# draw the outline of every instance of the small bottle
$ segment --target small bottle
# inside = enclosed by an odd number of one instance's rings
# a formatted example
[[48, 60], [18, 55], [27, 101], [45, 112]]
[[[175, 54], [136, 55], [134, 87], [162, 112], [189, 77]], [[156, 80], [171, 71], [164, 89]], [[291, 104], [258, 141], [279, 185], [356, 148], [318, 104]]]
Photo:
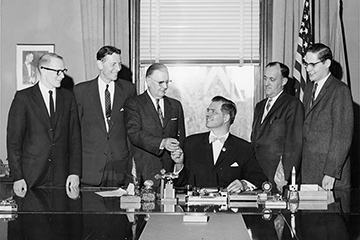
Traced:
[[144, 188], [142, 189], [141, 196], [141, 200], [145, 202], [150, 202], [155, 201], [155, 192], [152, 187], [154, 183], [152, 180], [146, 180], [144, 183]]

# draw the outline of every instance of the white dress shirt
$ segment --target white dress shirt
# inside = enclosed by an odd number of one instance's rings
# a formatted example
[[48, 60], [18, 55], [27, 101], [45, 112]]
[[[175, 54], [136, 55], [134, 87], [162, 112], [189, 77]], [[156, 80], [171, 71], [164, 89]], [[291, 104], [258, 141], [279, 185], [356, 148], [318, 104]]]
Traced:
[[50, 106], [49, 93], [50, 89], [53, 93], [52, 95], [54, 103], [54, 110], [56, 113], [56, 88], [48, 89], [40, 80], [39, 85], [39, 87], [44, 100], [46, 106], [48, 111], [49, 117], [50, 115]]
[[[106, 86], [107, 84], [102, 80], [100, 76], [98, 78], [98, 85], [100, 100], [103, 112], [103, 116], [105, 123], [107, 131], [109, 130], [109, 129], [106, 117], [105, 100], [105, 92]], [[113, 109], [113, 103], [115, 88], [115, 83], [116, 82], [112, 81], [107, 85], [109, 85], [108, 90], [110, 94], [111, 104], [111, 109]]]

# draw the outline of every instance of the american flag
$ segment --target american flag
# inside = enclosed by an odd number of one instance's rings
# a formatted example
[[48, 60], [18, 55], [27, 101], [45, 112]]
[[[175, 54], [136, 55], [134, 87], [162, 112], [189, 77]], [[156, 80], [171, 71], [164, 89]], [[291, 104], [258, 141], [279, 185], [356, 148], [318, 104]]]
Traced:
[[136, 167], [135, 161], [133, 156], [132, 161], [132, 166], [131, 173], [133, 180], [134, 185], [136, 186], [138, 185], [138, 181]]
[[297, 95], [302, 102], [303, 96], [307, 80], [307, 73], [305, 68], [302, 63], [303, 58], [304, 58], [307, 47], [312, 43], [312, 39], [310, 19], [310, 5], [309, 0], [305, 0], [304, 3], [303, 15], [299, 32], [298, 42], [296, 51], [295, 56], [295, 62], [293, 74], [294, 79], [298, 82]]

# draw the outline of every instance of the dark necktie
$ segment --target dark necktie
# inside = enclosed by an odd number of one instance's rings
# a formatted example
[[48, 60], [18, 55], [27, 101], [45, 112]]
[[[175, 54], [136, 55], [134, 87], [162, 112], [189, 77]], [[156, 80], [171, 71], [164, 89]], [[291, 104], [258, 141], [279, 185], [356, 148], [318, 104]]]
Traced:
[[111, 102], [110, 93], [108, 89], [109, 85], [107, 83], [105, 91], [105, 107], [106, 119], [108, 123], [109, 128], [110, 127], [110, 123], [111, 111]]
[[52, 98], [53, 91], [49, 90], [49, 101], [50, 115], [51, 125], [54, 126], [55, 118], [54, 104], [53, 97]]
[[310, 109], [312, 107], [313, 103], [315, 100], [315, 95], [318, 84], [316, 83], [314, 83], [312, 90], [312, 96], [310, 104]]
[[160, 122], [162, 127], [164, 127], [164, 119], [162, 111], [159, 103], [159, 99], [156, 99], [157, 110]]

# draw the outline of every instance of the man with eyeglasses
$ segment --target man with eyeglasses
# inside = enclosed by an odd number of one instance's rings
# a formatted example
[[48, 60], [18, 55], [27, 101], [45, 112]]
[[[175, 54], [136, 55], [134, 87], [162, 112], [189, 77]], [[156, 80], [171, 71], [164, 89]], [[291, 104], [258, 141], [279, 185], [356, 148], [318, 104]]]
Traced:
[[140, 184], [147, 180], [153, 180], [155, 183], [155, 187], [159, 187], [159, 181], [153, 177], [159, 173], [162, 168], [168, 172], [174, 170], [174, 163], [170, 157], [170, 153], [176, 150], [181, 146], [185, 136], [185, 130], [183, 109], [181, 103], [177, 100], [166, 96], [166, 91], [170, 82], [168, 70], [166, 66], [160, 63], [154, 63], [147, 69], [146, 76], [146, 80], [147, 90], [140, 95], [129, 99], [125, 102], [125, 119], [128, 136], [130, 140], [138, 178]]
[[113, 46], [103, 46], [98, 51], [96, 55], [97, 60], [96, 62], [100, 72], [95, 79], [77, 84], [74, 89], [77, 102], [82, 136], [82, 150], [83, 166], [81, 182], [82, 186], [117, 187], [123, 186], [126, 182], [126, 168], [130, 157], [129, 146], [128, 147], [124, 119], [124, 101], [135, 94], [135, 86], [130, 82], [116, 78], [121, 68], [121, 50]]
[[8, 118], [7, 135], [7, 148], [9, 164], [14, 183], [13, 188], [17, 195], [23, 196], [29, 188], [44, 186], [65, 186], [71, 188], [75, 188], [79, 186], [79, 177], [81, 174], [81, 144], [80, 127], [79, 123], [75, 97], [71, 91], [59, 88], [65, 71], [63, 58], [55, 53], [46, 53], [40, 57], [37, 68], [38, 72], [39, 82], [35, 85], [29, 88], [16, 92], [14, 99], [11, 105]]
[[304, 64], [308, 73], [311, 82], [308, 83], [304, 92], [304, 99], [305, 117], [303, 129], [303, 141], [302, 164], [301, 174], [302, 178], [302, 183], [309, 184], [317, 184], [328, 190], [335, 188], [350, 188], [350, 161], [348, 155], [352, 140], [354, 121], [352, 99], [350, 91], [347, 85], [336, 78], [331, 74], [330, 69], [333, 59], [332, 53], [329, 47], [321, 43], [317, 43], [310, 46], [307, 50], [304, 60]]

